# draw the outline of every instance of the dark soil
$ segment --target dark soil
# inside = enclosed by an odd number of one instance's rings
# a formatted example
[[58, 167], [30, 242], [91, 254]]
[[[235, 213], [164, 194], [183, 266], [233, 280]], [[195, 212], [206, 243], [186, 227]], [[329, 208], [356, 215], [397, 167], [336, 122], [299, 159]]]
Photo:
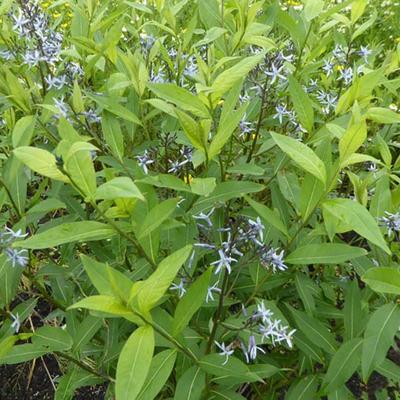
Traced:
[[[33, 362], [15, 365], [4, 365], [0, 366], [0, 400], [54, 400], [54, 390], [51, 382], [46, 370], [47, 367], [52, 379], [56, 378], [60, 372], [56, 360], [50, 356], [44, 356], [42, 361], [39, 357], [36, 361], [32, 372]], [[45, 368], [44, 363], [47, 364]]]
[[[46, 355], [41, 358], [36, 359], [35, 363], [31, 362], [15, 365], [0, 365], [0, 400], [54, 400], [55, 394], [54, 386], [57, 385], [57, 377], [61, 377], [61, 372], [57, 361], [53, 355]], [[82, 387], [76, 390], [73, 400], [104, 400], [107, 387], [107, 385], [97, 385], [95, 386]], [[31, 318], [34, 327], [37, 328], [43, 325], [43, 319], [52, 311], [52, 307], [43, 299], [39, 299]], [[11, 309], [29, 297], [22, 293], [13, 303]], [[29, 323], [26, 327], [30, 329]]]
[[[0, 400], [53, 400], [55, 395], [54, 387], [46, 370], [46, 367], [55, 385], [55, 378], [61, 375], [57, 362], [53, 356], [43, 356], [43, 362], [40, 358], [36, 360], [33, 371], [31, 372], [33, 362], [16, 365], [4, 365], [0, 366]], [[82, 387], [75, 392], [74, 400], [104, 400], [107, 388], [106, 384], [94, 386]]]

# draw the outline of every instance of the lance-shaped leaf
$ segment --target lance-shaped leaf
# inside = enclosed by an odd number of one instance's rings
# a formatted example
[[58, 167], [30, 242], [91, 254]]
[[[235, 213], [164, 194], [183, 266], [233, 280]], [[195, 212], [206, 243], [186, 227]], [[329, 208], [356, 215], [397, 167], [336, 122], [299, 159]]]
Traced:
[[366, 382], [373, 370], [381, 364], [385, 360], [386, 354], [389, 349], [394, 343], [394, 337], [400, 325], [400, 308], [398, 304], [385, 304], [373, 313], [368, 321], [364, 337], [362, 352], [361, 365], [362, 375], [364, 382]]
[[241, 80], [254, 68], [258, 65], [265, 56], [265, 52], [261, 52], [263, 53], [257, 55], [245, 58], [233, 66], [227, 69], [216, 77], [211, 87], [213, 100], [218, 98], [233, 87], [237, 82]]
[[212, 270], [211, 268], [205, 272], [196, 280], [183, 297], [179, 302], [176, 308], [174, 319], [172, 323], [172, 332], [175, 337], [186, 327], [197, 310], [201, 307], [205, 300], [207, 294], [210, 277]]
[[218, 184], [214, 191], [207, 197], [200, 198], [193, 206], [191, 213], [196, 214], [202, 211], [212, 208], [215, 204], [222, 203], [235, 198], [239, 198], [244, 196], [250, 193], [255, 193], [262, 190], [266, 187], [260, 184], [248, 181], [226, 181]]
[[397, 113], [389, 109], [378, 107], [372, 107], [370, 108], [369, 108], [366, 114], [366, 118], [378, 123], [387, 124], [400, 123], [400, 115]]
[[45, 150], [33, 147], [27, 146], [21, 146], [13, 151], [13, 153], [20, 161], [26, 165], [32, 170], [37, 173], [55, 180], [57, 180], [68, 183], [70, 179], [60, 171], [57, 166], [55, 156], [49, 152]]
[[360, 363], [362, 344], [363, 343], [361, 338], [355, 338], [343, 344], [332, 358], [322, 384], [323, 388], [323, 393], [328, 393], [337, 389], [347, 381], [356, 370]]
[[229, 115], [230, 116], [220, 120], [218, 127], [217, 133], [213, 138], [209, 148], [209, 158], [211, 159], [218, 155], [223, 147], [228, 141], [244, 115], [248, 105], [248, 103], [244, 103], [240, 108]]
[[174, 396], [174, 400], [200, 400], [201, 398], [202, 392], [205, 387], [205, 382], [206, 374], [201, 368], [197, 366], [193, 366], [186, 371], [178, 380]]
[[381, 293], [390, 293], [400, 295], [400, 271], [396, 268], [380, 267], [378, 268], [371, 268], [362, 276], [362, 280], [368, 284], [374, 291]]
[[120, 354], [117, 365], [115, 393], [118, 400], [135, 400], [138, 396], [144, 384], [149, 371], [154, 351], [154, 332], [151, 326], [146, 325], [135, 330], [126, 342]]
[[368, 211], [367, 209], [357, 202], [349, 199], [331, 199], [333, 200], [328, 200], [323, 203], [323, 208], [327, 210], [332, 215], [339, 219], [340, 222], [344, 223], [360, 235], [379, 247], [389, 254], [391, 253], [383, 237], [379, 227], [376, 221]]
[[279, 147], [285, 153], [300, 167], [311, 174], [318, 178], [321, 182], [326, 183], [326, 171], [325, 166], [322, 160], [315, 154], [313, 150], [304, 144], [300, 142], [295, 139], [282, 135], [274, 133], [271, 133], [272, 138]]
[[152, 360], [146, 381], [138, 397], [138, 400], [151, 400], [156, 398], [157, 394], [161, 391], [168, 379], [171, 373], [174, 366], [177, 355], [177, 351], [173, 349], [169, 349], [161, 352], [156, 355]]
[[205, 151], [205, 147], [203, 141], [202, 134], [202, 130], [199, 124], [191, 117], [186, 113], [177, 109], [175, 112], [177, 117], [186, 135], [193, 145], [196, 148], [202, 151]]
[[345, 132], [341, 138], [339, 142], [339, 146], [340, 160], [342, 166], [348, 164], [348, 159], [357, 151], [367, 138], [367, 127], [365, 119], [351, 125]]
[[173, 198], [164, 201], [158, 204], [149, 211], [144, 220], [141, 226], [138, 234], [138, 238], [141, 239], [148, 235], [156, 229], [166, 220], [171, 216], [176, 209], [179, 199], [177, 198]]
[[146, 312], [152, 309], [165, 293], [167, 291], [179, 270], [190, 254], [192, 250], [192, 246], [188, 245], [170, 255], [163, 260], [161, 262], [149, 278], [142, 282], [141, 284], [137, 289], [137, 293], [133, 292], [134, 304], [136, 304], [141, 312]]
[[355, 247], [344, 244], [330, 243], [323, 243], [319, 244], [312, 244], [297, 248], [294, 252], [290, 253], [285, 259], [285, 262], [292, 264], [332, 264], [341, 263], [367, 254], [367, 250], [357, 247]]
[[80, 222], [65, 223], [49, 229], [44, 232], [35, 235], [25, 240], [16, 242], [12, 245], [15, 247], [22, 247], [28, 249], [42, 249], [79, 241], [90, 241], [107, 239], [115, 235], [116, 233], [112, 227], [102, 223], [94, 221], [78, 221]]
[[194, 95], [187, 90], [174, 84], [168, 83], [148, 83], [148, 88], [159, 97], [174, 104], [182, 109], [190, 112], [198, 117], [207, 118], [209, 117], [209, 113], [207, 108], [198, 97]]
[[309, 132], [311, 132], [313, 128], [314, 120], [314, 113], [310, 99], [298, 81], [291, 75], [289, 78], [289, 90], [292, 102], [298, 118], [303, 127]]
[[135, 198], [139, 199], [143, 201], [145, 200], [142, 194], [138, 188], [129, 177], [116, 177], [98, 187], [96, 193], [96, 199], [112, 200], [120, 198]]

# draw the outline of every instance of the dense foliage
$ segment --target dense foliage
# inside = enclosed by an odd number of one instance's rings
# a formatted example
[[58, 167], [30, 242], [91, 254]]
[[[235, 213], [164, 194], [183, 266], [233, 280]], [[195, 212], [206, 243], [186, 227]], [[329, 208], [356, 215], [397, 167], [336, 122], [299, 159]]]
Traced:
[[[399, 97], [400, 29], [398, 3], [351, 0], [336, 2], [325, 0], [149, 0], [145, 1], [91, 0], [57, 1], [3, 0], [0, 6], [1, 220], [4, 227], [0, 235], [0, 364], [26, 363], [51, 352], [63, 373], [56, 382], [55, 400], [73, 399], [75, 390], [84, 385], [108, 384], [106, 398], [119, 400], [148, 399], [338, 399], [367, 398], [386, 399], [399, 397], [400, 255], [400, 192]], [[37, 302], [49, 305], [44, 316]], [[371, 389], [371, 378], [380, 382]]]

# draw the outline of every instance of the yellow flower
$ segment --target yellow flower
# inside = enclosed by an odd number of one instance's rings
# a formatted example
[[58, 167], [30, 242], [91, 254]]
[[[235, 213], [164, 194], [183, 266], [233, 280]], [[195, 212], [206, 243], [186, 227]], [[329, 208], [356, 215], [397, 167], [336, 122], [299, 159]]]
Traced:
[[57, 18], [61, 16], [61, 13], [60, 13], [56, 11], [57, 12], [52, 13], [52, 16], [55, 18]]
[[293, 7], [302, 5], [302, 3], [298, 1], [294, 0], [288, 0], [287, 3], [288, 6], [293, 6]]
[[345, 66], [344, 68], [344, 65], [338, 65], [335, 67], [336, 71], [340, 71], [344, 70]]
[[193, 180], [193, 176], [190, 174], [186, 175], [188, 176], [184, 176], [184, 181], [186, 184], [190, 184]]
[[61, 26], [64, 30], [65, 29], [67, 28], [69, 24], [68, 23], [65, 23], [61, 24]]

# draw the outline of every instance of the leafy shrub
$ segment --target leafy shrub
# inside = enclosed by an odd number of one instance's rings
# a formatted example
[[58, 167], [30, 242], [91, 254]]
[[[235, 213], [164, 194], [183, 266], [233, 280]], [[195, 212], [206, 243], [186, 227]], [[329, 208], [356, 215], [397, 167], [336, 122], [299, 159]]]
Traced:
[[[396, 298], [400, 293], [399, 252], [400, 213], [398, 103], [400, 49], [381, 24], [385, 15], [396, 18], [368, 0], [324, 1], [180, 0], [39, 2], [4, 0], [1, 5], [0, 101], [2, 115], [0, 200], [4, 229], [0, 236], [0, 303], [4, 314], [0, 330], [0, 364], [19, 364], [51, 352], [59, 361], [63, 374], [58, 380], [55, 399], [71, 399], [77, 387], [107, 382], [109, 399], [267, 399], [358, 398], [372, 374], [381, 376], [380, 398], [393, 397], [400, 378], [400, 368], [395, 362], [400, 313]], [[42, 315], [40, 328], [30, 320], [39, 299], [51, 305], [50, 315]]]

